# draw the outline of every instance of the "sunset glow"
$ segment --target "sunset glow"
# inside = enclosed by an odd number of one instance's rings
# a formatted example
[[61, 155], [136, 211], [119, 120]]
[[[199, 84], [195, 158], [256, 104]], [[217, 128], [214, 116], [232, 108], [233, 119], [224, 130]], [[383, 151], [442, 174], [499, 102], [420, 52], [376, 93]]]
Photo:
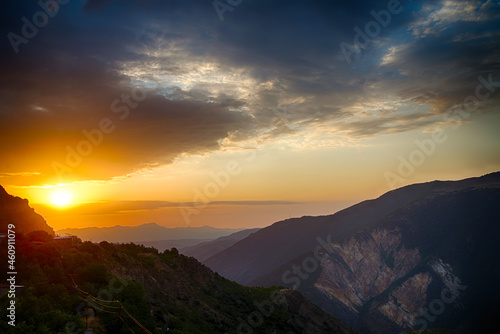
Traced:
[[[38, 27], [36, 37], [3, 38], [1, 70], [0, 149], [0, 184], [12, 193], [28, 199], [55, 229], [90, 226], [137, 225], [152, 222], [171, 227], [214, 225], [221, 227], [262, 227], [291, 216], [330, 214], [347, 206], [409, 184], [434, 180], [456, 180], [500, 170], [500, 102], [498, 3], [448, 0], [432, 4], [419, 1], [359, 2], [291, 1], [282, 6], [262, 1], [245, 2], [222, 14], [216, 11], [210, 1], [150, 1], [146, 2], [76, 1], [62, 5], [47, 26]], [[9, 1], [3, 36], [23, 33], [23, 21], [10, 18], [32, 17], [41, 7]]]
[[63, 207], [68, 205], [72, 203], [73, 196], [70, 191], [62, 190], [56, 190], [56, 191], [52, 193], [51, 198], [50, 196], [51, 203], [59, 207]]

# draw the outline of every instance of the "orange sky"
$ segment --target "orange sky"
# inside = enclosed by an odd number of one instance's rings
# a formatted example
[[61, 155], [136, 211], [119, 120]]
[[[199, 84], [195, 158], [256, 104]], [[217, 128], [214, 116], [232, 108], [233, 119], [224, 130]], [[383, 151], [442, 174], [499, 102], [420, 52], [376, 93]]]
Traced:
[[[206, 225], [233, 228], [262, 227], [292, 216], [331, 214], [338, 210], [363, 200], [377, 197], [391, 189], [386, 173], [399, 174], [400, 156], [407, 160], [415, 149], [414, 138], [420, 138], [423, 142], [429, 135], [424, 133], [401, 134], [361, 142], [351, 147], [329, 148], [287, 149], [274, 143], [254, 151], [239, 151], [215, 152], [201, 156], [184, 156], [171, 164], [109, 180], [95, 181], [84, 181], [59, 185], [7, 186], [7, 191], [15, 195], [28, 198], [35, 209], [45, 217], [50, 225], [56, 229], [71, 227], [134, 225], [152, 222], [171, 227]], [[479, 143], [496, 134], [484, 132], [476, 136], [476, 144], [465, 141], [467, 131], [475, 130], [472, 123], [455, 130], [448, 129], [449, 141], [443, 143], [419, 166], [415, 166], [413, 173], [395, 186], [441, 179], [458, 179], [485, 174], [499, 169], [494, 158], [489, 164], [481, 162], [482, 152], [496, 150], [494, 144], [489, 148]], [[71, 195], [71, 202], [61, 207], [53, 203], [53, 194], [63, 189]], [[21, 180], [32, 176], [3, 176], [4, 180]]]
[[[417, 1], [406, 3], [396, 18], [366, 45], [356, 45], [353, 26], [372, 20], [368, 1], [365, 9], [349, 2], [289, 2], [285, 9], [265, 1], [244, 5], [221, 22], [210, 6], [198, 1], [180, 2], [174, 9], [169, 1], [147, 2], [132, 8], [113, 2], [97, 2], [92, 6], [78, 1], [69, 3], [32, 39], [18, 45], [4, 37], [0, 59], [0, 183], [11, 194], [28, 199], [56, 230], [69, 227], [135, 225], [153, 222], [166, 226], [262, 227], [291, 216], [330, 214], [353, 203], [380, 196], [388, 190], [416, 182], [463, 179], [500, 170], [500, 83], [498, 18], [489, 4], [466, 1], [445, 1], [426, 6]], [[9, 19], [2, 20], [1, 31], [22, 33], [19, 21], [10, 18], [27, 16], [38, 8], [12, 1]], [[338, 47], [354, 41], [350, 56]]]

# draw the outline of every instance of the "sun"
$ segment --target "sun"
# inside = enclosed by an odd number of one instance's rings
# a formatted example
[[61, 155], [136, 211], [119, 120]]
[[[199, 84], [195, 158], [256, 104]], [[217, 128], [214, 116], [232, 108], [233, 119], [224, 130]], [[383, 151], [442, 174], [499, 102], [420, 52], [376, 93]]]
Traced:
[[72, 201], [73, 196], [72, 196], [71, 192], [64, 190], [58, 190], [51, 194], [51, 203], [55, 205], [61, 207], [65, 206], [71, 203]]

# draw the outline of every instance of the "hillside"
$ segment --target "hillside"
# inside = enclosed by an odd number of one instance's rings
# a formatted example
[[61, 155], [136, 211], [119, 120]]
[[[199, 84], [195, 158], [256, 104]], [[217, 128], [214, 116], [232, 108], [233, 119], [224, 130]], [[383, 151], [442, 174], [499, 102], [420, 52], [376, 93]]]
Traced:
[[[329, 216], [296, 218], [276, 223], [246, 238], [204, 262], [223, 276], [241, 283], [256, 286], [270, 286], [278, 284], [295, 288], [322, 308], [359, 329], [363, 333], [397, 333], [402, 330], [439, 327], [466, 333], [484, 326], [485, 332], [494, 332], [500, 328], [496, 308], [500, 295], [496, 282], [500, 279], [500, 247], [497, 240], [500, 230], [500, 172], [481, 177], [457, 181], [437, 181], [409, 186], [389, 192], [376, 199], [363, 202]], [[427, 308], [436, 311], [426, 319], [423, 314]]]
[[29, 205], [28, 200], [13, 196], [8, 194], [2, 186], [0, 186], [0, 233], [7, 234], [7, 224], [15, 224], [15, 233], [22, 233], [27, 234], [31, 232], [41, 230], [46, 232], [53, 237], [55, 234], [52, 228], [48, 226], [44, 218], [33, 210]]
[[[143, 333], [142, 326], [153, 333], [247, 333], [250, 329], [256, 333], [356, 333], [346, 325], [325, 313], [304, 298], [296, 291], [280, 288], [255, 288], [245, 287], [221, 277], [194, 259], [181, 255], [174, 249], [159, 253], [156, 249], [132, 244], [114, 245], [104, 241], [99, 244], [80, 242], [73, 248], [61, 248], [54, 240], [44, 243], [27, 241], [21, 237], [17, 242], [18, 283], [24, 286], [21, 296], [16, 299], [16, 330], [2, 321], [0, 327], [1, 333], [59, 333], [71, 328], [75, 331], [83, 328], [85, 314], [95, 333]], [[0, 306], [5, 309], [10, 301], [5, 292], [0, 299]], [[6, 260], [6, 248], [2, 247], [2, 260]], [[1, 273], [1, 279], [5, 281], [5, 273]]]
[[[344, 333], [357, 333], [343, 322], [329, 315], [307, 300], [297, 291], [281, 287], [259, 288], [245, 287], [220, 276], [193, 258], [182, 255], [174, 248], [160, 252], [156, 249], [130, 243], [117, 245], [104, 241], [98, 244], [74, 238], [72, 245], [55, 239], [47, 232], [32, 231], [33, 228], [48, 228], [44, 220], [29, 207], [26, 201], [4, 194], [2, 210], [7, 223], [16, 223], [15, 259], [12, 263], [15, 270], [16, 298], [12, 298], [9, 287], [1, 285], [0, 306], [5, 310], [15, 302], [15, 327], [4, 321], [0, 322], [0, 333], [80, 333], [84, 331], [86, 321], [94, 334], [105, 333], [201, 333]], [[7, 242], [0, 239], [0, 262], [8, 263], [8, 251]], [[0, 280], [6, 282], [13, 276], [5, 270], [0, 273]]]

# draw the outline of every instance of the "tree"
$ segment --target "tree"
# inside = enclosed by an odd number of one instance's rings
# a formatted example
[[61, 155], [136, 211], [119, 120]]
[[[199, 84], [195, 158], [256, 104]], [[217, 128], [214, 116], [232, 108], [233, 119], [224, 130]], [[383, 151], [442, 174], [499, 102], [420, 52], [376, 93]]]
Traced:
[[47, 242], [52, 240], [52, 238], [46, 231], [40, 230], [36, 230], [38, 231], [33, 231], [27, 234], [27, 240], [33, 242], [31, 241]]

